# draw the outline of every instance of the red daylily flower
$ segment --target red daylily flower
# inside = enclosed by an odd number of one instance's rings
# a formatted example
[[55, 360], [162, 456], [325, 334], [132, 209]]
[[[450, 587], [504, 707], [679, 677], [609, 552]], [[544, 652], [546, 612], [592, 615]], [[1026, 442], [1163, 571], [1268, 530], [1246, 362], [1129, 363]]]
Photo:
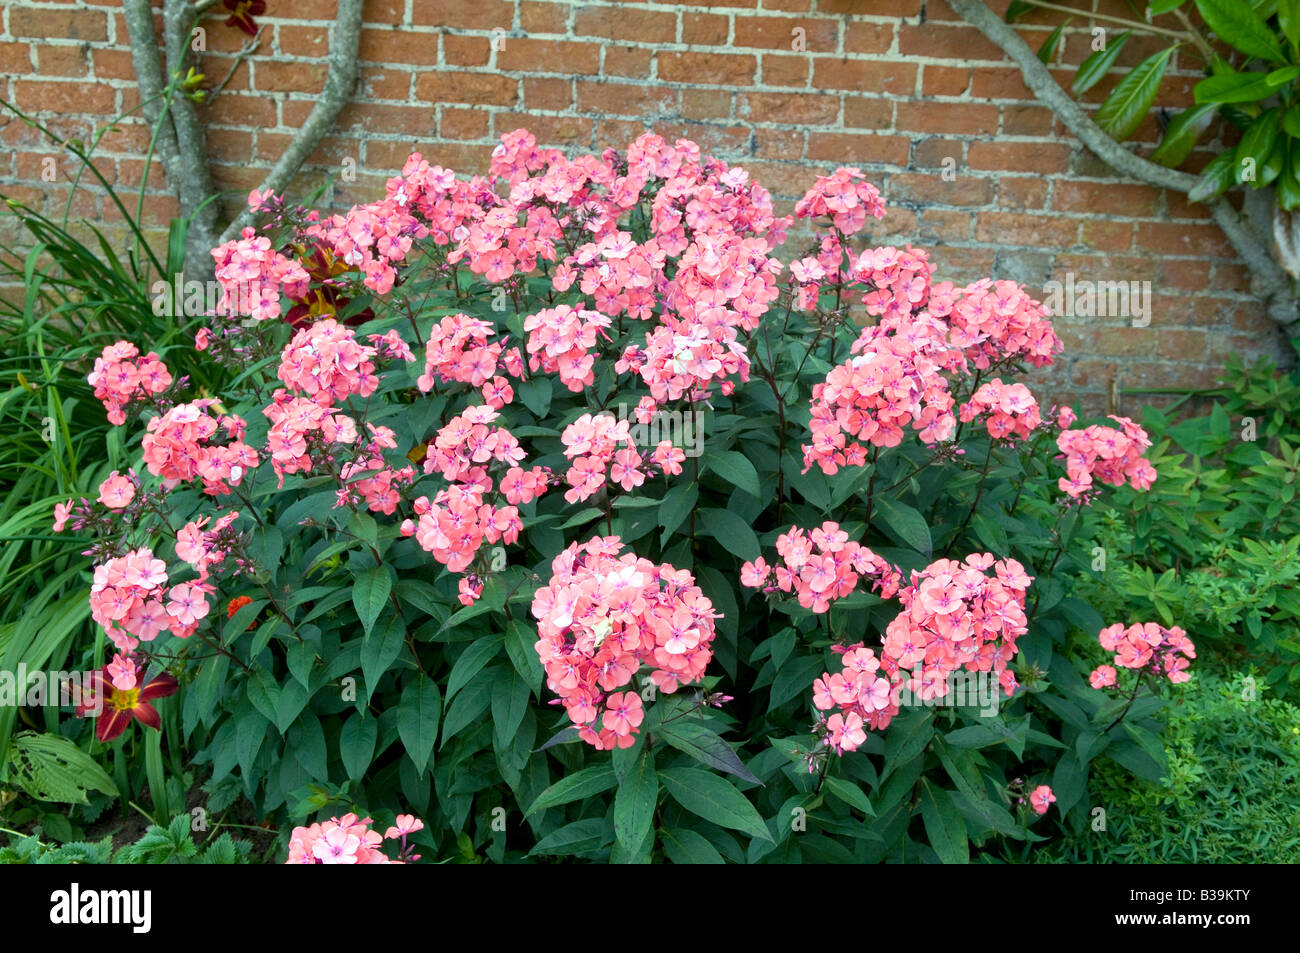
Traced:
[[122, 734], [133, 718], [156, 730], [161, 730], [161, 719], [151, 700], [172, 695], [178, 690], [178, 682], [172, 675], [162, 672], [146, 684], [140, 685], [146, 668], [140, 664], [136, 671], [136, 687], [125, 691], [115, 687], [110, 679], [107, 666], [93, 673], [88, 696], [77, 703], [77, 714], [82, 717], [98, 713], [95, 737], [104, 742], [111, 741]]
[[266, 3], [262, 0], [224, 0], [224, 6], [233, 13], [224, 23], [228, 26], [235, 26], [250, 36], [256, 36], [258, 28], [253, 17], [263, 15], [266, 11]]

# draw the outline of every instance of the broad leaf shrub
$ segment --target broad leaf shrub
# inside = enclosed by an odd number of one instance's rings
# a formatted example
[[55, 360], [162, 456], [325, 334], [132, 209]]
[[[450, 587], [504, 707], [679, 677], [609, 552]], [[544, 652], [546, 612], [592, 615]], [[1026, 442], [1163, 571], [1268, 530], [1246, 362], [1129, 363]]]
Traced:
[[[109, 414], [125, 416], [138, 463], [104, 480], [97, 498], [59, 504], [55, 528], [81, 535], [96, 561], [90, 605], [114, 651], [92, 702], [135, 715], [159, 668], [177, 678], [178, 730], [166, 739], [211, 772], [207, 790], [227, 798], [232, 786], [293, 838], [293, 860], [365, 861], [386, 821], [428, 859], [580, 858], [619, 861], [963, 861], [1038, 842], [1065, 824], [1084, 825], [1088, 768], [1098, 758], [1154, 779], [1163, 773], [1158, 687], [1186, 636], [1140, 619], [1104, 619], [1071, 593], [1085, 556], [1073, 544], [1096, 499], [1120, 485], [1144, 491], [1154, 479], [1145, 431], [1123, 417], [1084, 428], [1068, 408], [1042, 408], [1015, 374], [1051, 362], [1061, 345], [1040, 305], [1012, 282], [940, 283], [924, 250], [856, 247], [867, 223], [886, 214], [878, 192], [852, 167], [817, 179], [790, 217], [776, 217], [768, 191], [690, 142], [643, 135], [625, 150], [567, 159], [521, 130], [503, 137], [486, 176], [462, 177], [413, 155], [379, 201], [328, 217], [253, 193], [263, 224], [213, 252], [226, 296], [194, 345], [234, 376], [220, 394], [185, 394], [142, 340], [106, 347], [90, 377]], [[1097, 640], [1107, 624], [1135, 625], [1154, 662], [1121, 694], [1090, 687], [1084, 675], [1107, 659]], [[776, 256], [797, 216], [814, 234], [785, 267]]]
[[1293, 702], [1300, 700], [1300, 592], [1300, 510], [1294, 502], [1300, 471], [1300, 395], [1294, 373], [1285, 376], [1263, 361], [1249, 370], [1236, 360], [1227, 367], [1224, 388], [1207, 413], [1175, 421], [1170, 413], [1147, 408], [1143, 422], [1156, 444], [1149, 455], [1160, 476], [1149, 492], [1120, 491], [1099, 510], [1092, 544], [1096, 557], [1080, 591], [1109, 617], [1153, 618], [1169, 626], [1176, 620], [1197, 632], [1197, 644], [1218, 670], [1236, 673], [1253, 664], [1273, 691]]

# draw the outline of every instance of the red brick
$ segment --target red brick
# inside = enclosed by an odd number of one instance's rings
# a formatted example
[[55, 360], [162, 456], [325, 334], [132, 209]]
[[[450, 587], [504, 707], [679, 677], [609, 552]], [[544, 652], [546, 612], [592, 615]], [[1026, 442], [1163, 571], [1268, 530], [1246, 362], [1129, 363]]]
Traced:
[[797, 160], [802, 157], [805, 146], [806, 133], [802, 130], [768, 129], [755, 129], [754, 134], [754, 155], [762, 158], [775, 159]]
[[994, 180], [971, 176], [958, 176], [953, 179], [945, 179], [941, 173], [928, 174], [912, 173], [891, 174], [889, 181], [889, 195], [891, 199], [927, 205], [934, 204], [965, 207], [990, 205], [993, 201], [995, 192]]
[[894, 25], [890, 23], [851, 21], [847, 25], [844, 47], [847, 52], [865, 54], [878, 54], [887, 52], [893, 43]]
[[608, 45], [605, 48], [604, 71], [606, 75], [634, 78], [648, 78], [650, 73], [652, 50]]
[[659, 78], [665, 81], [707, 85], [748, 86], [753, 82], [757, 64], [755, 56], [732, 54], [660, 51], [657, 55]]
[[647, 86], [643, 84], [578, 81], [577, 86], [578, 108], [581, 113], [597, 113], [627, 116], [654, 116], [673, 113], [677, 111], [677, 89], [660, 86]]
[[906, 56], [916, 56], [965, 62], [979, 60], [1002, 61], [1006, 55], [975, 29], [966, 25], [958, 26], [943, 25], [930, 22], [918, 25], [905, 21], [898, 28], [899, 52]]
[[21, 38], [31, 37], [64, 40], [78, 40], [86, 42], [104, 42], [108, 40], [107, 17], [104, 12], [80, 9], [59, 10], [47, 9], [27, 9], [20, 7], [10, 7], [8, 21], [11, 35]]
[[328, 70], [324, 63], [291, 63], [260, 60], [253, 60], [253, 85], [259, 92], [318, 92], [323, 85]]
[[730, 25], [728, 16], [724, 15], [689, 12], [683, 12], [681, 24], [681, 42], [691, 45], [701, 45], [720, 46], [725, 45], [729, 34]]
[[[930, 207], [922, 209], [921, 220], [917, 234], [923, 242], [944, 243], [969, 241], [974, 216], [970, 212]], [[948, 269], [955, 267], [950, 248], [945, 248], [943, 258], [943, 268]], [[977, 269], [977, 273], [970, 278], [989, 275], [989, 269]], [[991, 251], [988, 257], [991, 264], [992, 256]]]
[[372, 100], [388, 100], [405, 102], [409, 100], [412, 75], [409, 71], [390, 67], [367, 67], [361, 71], [361, 87], [366, 97]]
[[1011, 210], [1043, 209], [1047, 200], [1048, 182], [1042, 178], [1030, 176], [1019, 177], [1001, 176], [998, 180], [998, 207]]
[[922, 69], [922, 96], [961, 96], [967, 92], [971, 83], [971, 69], [926, 64]]
[[[43, 46], [36, 46], [37, 58], [37, 73], [44, 77], [83, 77], [89, 74], [89, 48], [82, 46]], [[30, 72], [30, 67], [25, 67], [22, 72]]]
[[360, 40], [358, 54], [361, 60], [374, 63], [399, 63], [433, 67], [437, 62], [437, 38], [434, 34], [384, 29], [363, 29]]
[[570, 8], [568, 3], [536, 2], [523, 1], [520, 5], [520, 13], [523, 30], [530, 35], [547, 33], [564, 34]]
[[443, 138], [457, 140], [486, 138], [489, 134], [488, 113], [479, 109], [465, 109], [443, 108], [438, 127], [438, 135]]
[[439, 71], [421, 73], [416, 80], [416, 97], [423, 101], [433, 103], [447, 102], [486, 105], [513, 106], [518, 102], [518, 80], [494, 73], [458, 72]]
[[[431, 135], [434, 125], [433, 109], [427, 106], [370, 104], [350, 103], [343, 108], [336, 123], [336, 128], [340, 130], [363, 129], [369, 132], [391, 135], [409, 135], [425, 137]], [[285, 126], [295, 127], [286, 115]], [[284, 103], [286, 113], [294, 103]]]
[[79, 82], [49, 82], [34, 80], [14, 80], [13, 85], [13, 95], [19, 108], [29, 112], [70, 114], [113, 115], [116, 98], [111, 88]]
[[811, 66], [811, 59], [805, 56], [791, 56], [771, 54], [763, 54], [761, 83], [766, 86], [784, 86], [802, 88], [807, 87]]
[[844, 124], [847, 128], [881, 130], [891, 130], [894, 126], [894, 113], [895, 103], [885, 99], [869, 97], [844, 97]]
[[437, 2], [416, 2], [412, 4], [413, 23], [418, 26], [429, 26], [446, 27], [462, 30], [489, 30], [496, 28], [509, 29], [513, 18], [514, 5], [506, 0], [437, 0]]
[[[833, 20], [817, 20], [793, 17], [756, 17], [736, 16], [734, 23], [734, 46], [742, 48], [752, 48], [810, 53], [823, 53], [834, 52], [838, 46], [838, 23]], [[800, 35], [795, 30], [802, 30], [803, 49], [795, 47], [796, 40]]]
[[789, 93], [750, 93], [740, 97], [738, 104], [738, 116], [757, 122], [808, 125], [818, 125], [834, 123], [840, 114], [840, 97], [826, 95]]
[[1052, 135], [1056, 124], [1055, 117], [1048, 108], [1039, 106], [1008, 104], [1002, 107], [1002, 119], [1001, 134], [1005, 136], [1034, 136], [1047, 137]]
[[1052, 200], [1052, 209], [1059, 211], [1069, 211], [1101, 213], [1131, 217], [1144, 217], [1157, 215], [1159, 205], [1159, 192], [1147, 186], [1104, 182], [1059, 181], [1055, 184]]
[[601, 47], [597, 44], [562, 41], [553, 41], [511, 37], [505, 41], [505, 48], [497, 51], [497, 66], [501, 70], [588, 75], [598, 73]]
[[968, 153], [968, 162], [972, 168], [1000, 172], [1027, 172], [1045, 175], [1065, 173], [1069, 170], [1071, 150], [1069, 144], [1053, 142], [970, 142]]
[[524, 104], [527, 109], [561, 111], [571, 109], [573, 105], [573, 82], [568, 79], [541, 77], [524, 77]]
[[445, 61], [448, 65], [470, 67], [483, 67], [488, 65], [491, 54], [491, 41], [489, 37], [464, 35], [463, 36], [444, 34], [441, 39]]
[[609, 39], [650, 43], [671, 43], [676, 41], [677, 29], [677, 15], [671, 12], [629, 9], [624, 6], [584, 7], [577, 10], [572, 31], [574, 36], [582, 38], [597, 37]]
[[730, 116], [732, 95], [731, 91], [714, 89], [682, 89], [681, 94], [681, 114], [686, 119], [709, 119], [726, 118]]
[[867, 164], [882, 163], [903, 166], [907, 164], [910, 141], [903, 137], [882, 135], [811, 132], [809, 136], [807, 156], [810, 160], [842, 162], [852, 164]]
[[1132, 250], [1135, 231], [1135, 223], [1094, 219], [1082, 221], [1081, 230], [1081, 244], [1094, 250], [1110, 252], [1126, 252]]
[[533, 114], [507, 113], [494, 114], [494, 136], [498, 137], [517, 128], [526, 128], [536, 136], [539, 144], [546, 146], [586, 145], [591, 138], [594, 122], [587, 117], [539, 116]]
[[1162, 222], [1139, 222], [1137, 238], [1138, 247], [1148, 252], [1181, 255], [1192, 255], [1231, 258], [1234, 254], [1222, 231], [1213, 225], [1178, 224]]
[[[323, 58], [328, 54], [329, 47], [328, 30], [323, 27], [286, 25], [277, 25], [276, 30], [280, 50], [286, 55], [298, 57]], [[362, 35], [363, 41], [368, 34], [386, 34], [390, 31], [363, 30]], [[368, 58], [362, 54], [363, 59]]]
[[998, 108], [992, 105], [919, 102], [913, 100], [898, 103], [895, 127], [900, 131], [911, 131], [952, 135], [977, 135], [986, 136], [996, 133], [998, 124]]
[[899, 95], [911, 94], [916, 87], [917, 67], [911, 63], [857, 59], [817, 58], [814, 64], [812, 85], [819, 89], [849, 90], [861, 93], [889, 93]]
[[229, 94], [224, 91], [199, 111], [207, 123], [217, 125], [246, 125], [266, 128], [277, 126], [275, 105], [264, 96]]
[[[129, 79], [134, 81], [136, 76], [130, 51], [116, 49], [94, 48], [92, 52], [93, 70], [96, 77], [100, 79]], [[4, 67], [0, 66], [0, 70], [7, 71]]]
[[1001, 245], [1052, 248], [1067, 248], [1075, 245], [1078, 228], [1077, 220], [1071, 219], [1003, 212], [984, 212], [978, 216], [975, 235], [977, 241], [996, 243]]

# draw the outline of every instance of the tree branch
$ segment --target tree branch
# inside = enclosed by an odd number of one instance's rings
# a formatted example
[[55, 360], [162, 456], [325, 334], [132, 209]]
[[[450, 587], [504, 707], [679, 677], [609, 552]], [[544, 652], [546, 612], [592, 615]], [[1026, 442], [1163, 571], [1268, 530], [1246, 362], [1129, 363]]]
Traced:
[[[358, 76], [357, 54], [362, 20], [362, 0], [339, 0], [337, 17], [331, 30], [328, 73], [321, 93], [309, 117], [263, 182], [259, 191], [282, 192], [292, 177], [330, 129], [342, 108], [350, 98]], [[223, 242], [238, 236], [241, 230], [252, 222], [252, 211], [245, 207], [220, 237]]]
[[[982, 0], [947, 0], [954, 11], [1006, 53], [1021, 70], [1025, 84], [1035, 96], [1053, 112], [1082, 143], [1119, 174], [1159, 187], [1187, 194], [1197, 182], [1198, 176], [1165, 167], [1131, 153], [1099, 127], [1075, 100], [1070, 97], [1055, 80], [1048, 69], [1013, 28], [990, 10]], [[1294, 289], [1288, 275], [1273, 256], [1271, 234], [1257, 231], [1223, 197], [1208, 202], [1214, 218], [1235, 250], [1250, 270], [1255, 281], [1255, 291], [1265, 302], [1270, 318], [1290, 331], [1300, 318]]]

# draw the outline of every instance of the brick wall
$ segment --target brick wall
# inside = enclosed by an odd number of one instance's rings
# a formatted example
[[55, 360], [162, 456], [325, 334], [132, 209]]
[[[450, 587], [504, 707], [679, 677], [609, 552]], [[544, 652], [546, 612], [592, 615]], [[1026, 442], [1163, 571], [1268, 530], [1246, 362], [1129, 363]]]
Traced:
[[[1068, 348], [1060, 364], [1035, 378], [1045, 400], [1077, 399], [1092, 411], [1136, 412], [1150, 388], [1208, 387], [1228, 353], [1282, 355], [1285, 346], [1248, 292], [1248, 275], [1205, 210], [1172, 193], [1118, 180], [1035, 101], [1005, 57], [939, 0], [733, 0], [715, 3], [563, 2], [556, 0], [367, 0], [361, 47], [361, 88], [301, 176], [302, 189], [342, 173], [333, 198], [339, 206], [372, 199], [413, 148], [461, 172], [481, 171], [498, 135], [525, 125], [546, 144], [580, 151], [624, 144], [646, 129], [697, 140], [708, 151], [747, 168], [789, 207], [815, 177], [841, 164], [858, 164], [882, 188], [892, 209], [873, 238], [876, 244], [912, 242], [932, 248], [942, 277], [964, 282], [988, 275], [1019, 280], [1039, 292], [1049, 280], [1150, 281], [1154, 299], [1149, 327], [1135, 327], [1129, 317], [1060, 317], [1056, 325]], [[310, 111], [322, 81], [334, 0], [268, 0], [260, 49], [237, 65], [236, 54], [246, 37], [214, 15], [204, 21], [208, 50], [201, 63], [210, 85], [230, 79], [204, 112], [218, 187], [232, 189], [231, 210], [254, 187]], [[94, 127], [137, 104], [124, 21], [116, 1], [0, 0], [3, 96], [69, 135], [88, 136]], [[36, 134], [13, 120], [1, 130], [0, 191], [49, 211], [66, 201], [66, 187], [41, 181], [42, 160], [51, 154]], [[98, 166], [109, 180], [131, 190], [140, 185], [149, 130], [129, 119], [100, 142]], [[1087, 23], [1076, 19], [1053, 64], [1064, 83], [1091, 49]], [[1189, 104], [1198, 64], [1176, 53], [1161, 104], [1179, 108]], [[120, 216], [101, 195], [78, 195], [73, 213], [121, 230]], [[1035, 48], [1059, 20], [1055, 13], [1030, 16], [1021, 32]], [[1133, 37], [1118, 62], [1126, 68], [1161, 46], [1159, 39]], [[147, 203], [147, 220], [159, 227], [177, 210], [159, 193]], [[1075, 4], [1126, 16], [1120, 0], [1075, 0]], [[1151, 116], [1135, 138], [1148, 153], [1159, 131]], [[1117, 80], [1113, 75], [1086, 96], [1098, 103]]]

